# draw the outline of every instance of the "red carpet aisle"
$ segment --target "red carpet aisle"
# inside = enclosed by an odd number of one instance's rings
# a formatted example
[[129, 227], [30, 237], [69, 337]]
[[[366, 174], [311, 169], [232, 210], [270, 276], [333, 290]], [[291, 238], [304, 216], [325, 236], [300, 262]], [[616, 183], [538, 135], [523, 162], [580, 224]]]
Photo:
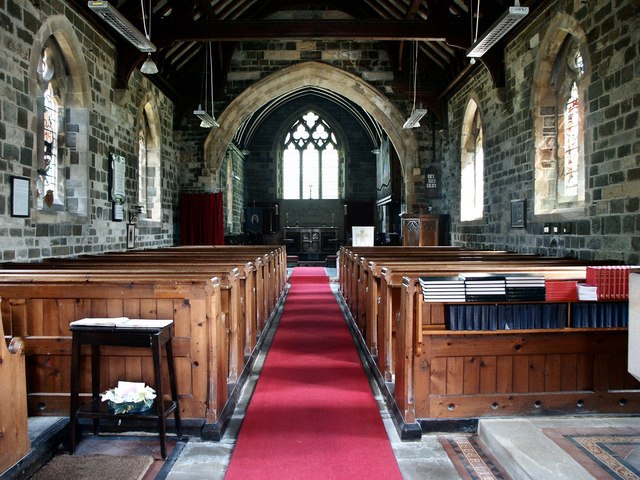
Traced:
[[391, 480], [402, 478], [371, 390], [343, 315], [330, 289], [327, 278], [322, 268], [296, 267], [291, 277], [291, 285], [281, 319], [241, 427], [225, 480], [240, 479], [354, 479], [358, 478]]

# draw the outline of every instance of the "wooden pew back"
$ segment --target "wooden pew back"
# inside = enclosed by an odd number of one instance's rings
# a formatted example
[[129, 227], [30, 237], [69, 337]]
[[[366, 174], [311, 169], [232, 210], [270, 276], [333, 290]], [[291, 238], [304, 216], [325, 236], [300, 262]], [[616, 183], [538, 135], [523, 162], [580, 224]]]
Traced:
[[0, 447], [0, 475], [26, 455], [31, 448], [28, 434], [27, 397], [24, 345], [20, 337], [12, 337], [8, 346], [5, 339], [2, 316], [0, 311], [0, 385], [3, 385], [0, 389]]

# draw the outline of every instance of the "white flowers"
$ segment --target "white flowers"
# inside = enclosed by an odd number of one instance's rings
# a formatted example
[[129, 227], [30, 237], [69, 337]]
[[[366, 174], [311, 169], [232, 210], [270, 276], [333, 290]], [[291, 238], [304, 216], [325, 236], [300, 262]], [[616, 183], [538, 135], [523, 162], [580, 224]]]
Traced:
[[148, 409], [152, 404], [156, 396], [155, 390], [143, 383], [137, 382], [133, 382], [119, 381], [117, 387], [107, 390], [101, 394], [102, 401], [109, 401], [116, 413], [125, 413], [133, 410], [142, 411]]

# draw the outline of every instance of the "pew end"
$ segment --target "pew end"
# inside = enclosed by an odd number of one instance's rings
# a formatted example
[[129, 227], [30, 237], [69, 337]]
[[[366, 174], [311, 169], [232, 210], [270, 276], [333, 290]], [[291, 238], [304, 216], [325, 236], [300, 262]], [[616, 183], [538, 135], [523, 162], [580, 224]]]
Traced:
[[[25, 355], [24, 341], [19, 337], [12, 337], [7, 346], [2, 320], [0, 315], [0, 355], [0, 384], [4, 386], [0, 391], [0, 475], [29, 453], [31, 447], [28, 435], [28, 424]], [[11, 384], [11, 388], [5, 387]]]

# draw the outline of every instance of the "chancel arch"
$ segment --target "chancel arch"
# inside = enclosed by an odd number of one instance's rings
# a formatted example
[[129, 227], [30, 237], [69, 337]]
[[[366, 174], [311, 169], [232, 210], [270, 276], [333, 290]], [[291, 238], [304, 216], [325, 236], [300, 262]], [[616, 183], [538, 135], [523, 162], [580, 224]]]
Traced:
[[337, 68], [316, 62], [305, 62], [279, 71], [258, 82], [237, 96], [221, 114], [218, 120], [220, 128], [212, 130], [205, 143], [205, 158], [207, 174], [216, 177], [225, 152], [236, 132], [252, 113], [264, 105], [283, 96], [307, 87], [314, 87], [332, 91], [347, 98], [367, 111], [388, 135], [398, 154], [403, 172], [405, 200], [407, 205], [414, 204], [414, 188], [411, 178], [412, 170], [418, 163], [418, 144], [412, 131], [401, 127], [405, 121], [404, 115], [389, 100], [360, 78]]

